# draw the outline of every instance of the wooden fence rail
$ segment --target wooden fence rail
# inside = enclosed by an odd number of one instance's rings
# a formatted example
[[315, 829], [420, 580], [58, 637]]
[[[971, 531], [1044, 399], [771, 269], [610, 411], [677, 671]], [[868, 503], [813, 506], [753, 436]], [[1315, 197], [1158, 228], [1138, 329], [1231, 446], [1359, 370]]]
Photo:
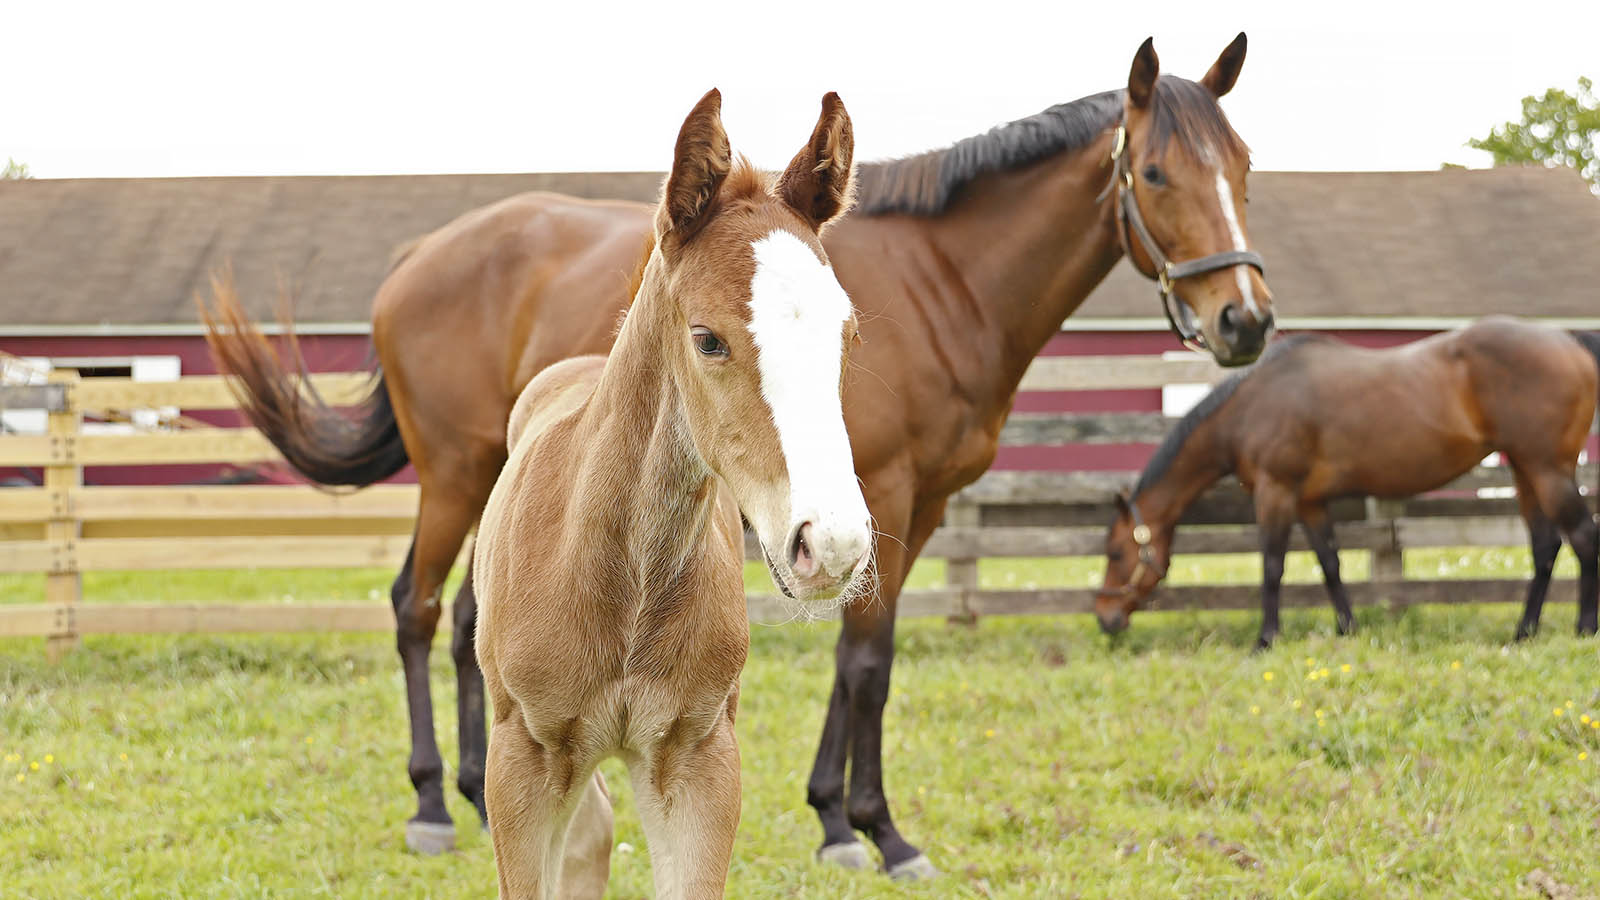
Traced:
[[[232, 409], [237, 404], [224, 379], [212, 375], [151, 384], [120, 378], [83, 379], [63, 370], [45, 384], [0, 387], [0, 409], [43, 409], [49, 414], [44, 435], [0, 435], [0, 466], [41, 467], [43, 486], [0, 489], [0, 573], [36, 573], [45, 577], [45, 604], [0, 604], [0, 636], [44, 636], [53, 656], [73, 646], [80, 634], [388, 630], [393, 617], [385, 603], [339, 606], [101, 605], [81, 603], [82, 573], [117, 570], [398, 567], [407, 551], [417, 500], [415, 485], [381, 485], [355, 492], [325, 492], [301, 484], [144, 487], [83, 486], [85, 466], [275, 462], [281, 458], [260, 434], [250, 428], [196, 428], [85, 434], [83, 418], [147, 408]], [[977, 561], [987, 558], [1099, 556], [1113, 492], [1131, 483], [1129, 472], [1006, 472], [991, 472], [950, 500], [945, 523], [930, 539], [922, 556], [947, 560], [946, 587], [904, 594], [899, 613], [968, 619], [981, 614], [1079, 612], [1093, 608], [1089, 589], [986, 590], [980, 587]], [[1510, 488], [1510, 475], [1499, 467], [1480, 467], [1431, 498], [1404, 503], [1347, 504], [1335, 510], [1342, 547], [1372, 553], [1374, 582], [1350, 585], [1356, 602], [1454, 602], [1508, 600], [1520, 596], [1522, 581], [1406, 582], [1399, 567], [1405, 550], [1425, 547], [1521, 545], [1527, 540], [1511, 499], [1480, 497], [1482, 488]], [[1226, 375], [1206, 358], [1060, 357], [1035, 360], [1023, 382], [1024, 391], [1150, 389], [1172, 384], [1206, 384]], [[1170, 423], [1158, 413], [1070, 414], [1013, 415], [1001, 434], [1002, 445], [1144, 444], [1159, 441]], [[1211, 490], [1191, 511], [1173, 546], [1178, 554], [1254, 553], [1258, 545], [1243, 492], [1235, 485]], [[1237, 608], [1255, 605], [1257, 589], [1249, 585], [1206, 585], [1163, 590], [1163, 608]], [[339, 373], [311, 378], [317, 393], [338, 406], [356, 403], [372, 385], [365, 373]], [[755, 621], [783, 621], [793, 614], [779, 599], [752, 594], [749, 607]], [[1287, 604], [1323, 602], [1319, 586], [1295, 585], [1284, 591]], [[1584, 467], [1583, 484], [1595, 484], [1593, 465]]]

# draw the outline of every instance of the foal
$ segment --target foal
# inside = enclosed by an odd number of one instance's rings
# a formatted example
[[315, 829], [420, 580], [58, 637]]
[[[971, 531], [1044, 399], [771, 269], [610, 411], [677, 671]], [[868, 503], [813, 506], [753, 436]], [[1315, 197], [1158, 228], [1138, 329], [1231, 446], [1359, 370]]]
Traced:
[[787, 596], [806, 604], [853, 595], [867, 580], [871, 542], [867, 510], [855, 476], [840, 403], [844, 360], [857, 331], [852, 306], [830, 269], [818, 233], [850, 204], [853, 139], [849, 118], [836, 94], [827, 94], [812, 138], [775, 183], [731, 156], [714, 89], [685, 120], [654, 224], [655, 242], [611, 355], [574, 358], [543, 370], [524, 390], [512, 414], [511, 453], [485, 508], [472, 564], [480, 605], [478, 654], [493, 705], [485, 796], [502, 897], [553, 897], [560, 894], [562, 857], [573, 809], [601, 790], [592, 774], [601, 760], [616, 755], [627, 763], [647, 834], [658, 898], [721, 897], [740, 811], [739, 755], [733, 729], [740, 673], [748, 647], [741, 510], [760, 539], [772, 577]]
[[1512, 468], [1522, 514], [1530, 530], [1534, 571], [1516, 638], [1534, 634], [1564, 531], [1580, 562], [1578, 633], [1597, 632], [1597, 556], [1600, 534], [1574, 479], [1576, 462], [1596, 411], [1600, 335], [1572, 334], [1504, 317], [1490, 317], [1459, 330], [1383, 351], [1358, 348], [1324, 337], [1301, 335], [1275, 342], [1255, 366], [1222, 382], [1173, 428], [1120, 508], [1107, 537], [1107, 569], [1095, 611], [1105, 632], [1119, 632], [1166, 572], [1175, 525], [1185, 509], [1208, 487], [1231, 472], [1253, 496], [1264, 565], [1260, 647], [1268, 647], [1279, 632], [1279, 595], [1291, 526], [1299, 520], [1321, 566], [1341, 635], [1353, 628], [1351, 605], [1340, 578], [1338, 554], [1326, 506], [1331, 499], [1353, 495], [1399, 498], [1433, 490], [1469, 471], [1490, 452], [1500, 451]]

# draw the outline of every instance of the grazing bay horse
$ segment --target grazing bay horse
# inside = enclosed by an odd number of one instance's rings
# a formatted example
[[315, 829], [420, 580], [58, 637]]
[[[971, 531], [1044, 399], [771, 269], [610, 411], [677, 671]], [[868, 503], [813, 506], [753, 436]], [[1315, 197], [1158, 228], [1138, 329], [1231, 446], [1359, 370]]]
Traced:
[[1386, 350], [1363, 349], [1324, 336], [1298, 335], [1275, 342], [1254, 366], [1223, 381], [1172, 428], [1128, 496], [1122, 496], [1107, 538], [1107, 568], [1095, 612], [1105, 632], [1119, 633], [1166, 572], [1176, 523], [1186, 508], [1213, 483], [1232, 473], [1253, 497], [1263, 559], [1262, 624], [1257, 647], [1269, 647], [1279, 631], [1279, 594], [1290, 530], [1298, 520], [1321, 566], [1341, 635], [1355, 624], [1341, 573], [1328, 502], [1346, 496], [1401, 498], [1436, 489], [1473, 469], [1489, 453], [1499, 451], [1511, 468], [1522, 514], [1530, 531], [1534, 569], [1516, 639], [1534, 634], [1564, 532], [1580, 563], [1578, 633], [1595, 634], [1597, 625], [1597, 555], [1600, 533], [1575, 480], [1575, 468], [1596, 411], [1600, 378], [1600, 335], [1569, 333], [1504, 317], [1490, 317], [1462, 329]]
[[[872, 864], [857, 830], [875, 842], [889, 873], [910, 876], [933, 873], [932, 865], [895, 828], [881, 783], [882, 712], [889, 690], [897, 597], [911, 564], [942, 518], [947, 498], [986, 471], [1026, 366], [1122, 256], [1159, 283], [1173, 320], [1227, 366], [1248, 363], [1259, 354], [1272, 327], [1272, 300], [1245, 232], [1247, 150], [1217, 105], [1239, 77], [1247, 44], [1240, 34], [1198, 82], [1162, 74], [1151, 41], [1137, 49], [1124, 89], [1083, 97], [929, 153], [858, 168], [858, 205], [822, 237], [830, 261], [859, 313], [862, 342], [846, 375], [846, 418], [857, 472], [878, 530], [875, 601], [847, 607], [836, 652], [836, 675], [807, 797], [823, 824], [822, 859], [855, 868]], [[428, 690], [428, 657], [446, 576], [505, 459], [506, 416], [519, 392], [539, 371], [564, 358], [609, 349], [654, 219], [652, 207], [532, 192], [469, 213], [413, 244], [378, 290], [372, 330], [382, 377], [356, 420], [309, 396], [231, 296], [222, 292], [210, 338], [220, 367], [238, 377], [246, 412], [301, 473], [324, 485], [366, 485], [415, 463], [422, 496], [413, 544], [392, 592], [411, 723], [410, 771], [420, 806], [407, 832], [422, 851], [447, 848], [450, 824]], [[451, 649], [457, 666], [461, 762], [457, 784], [482, 810], [483, 699], [473, 648], [474, 601], [470, 578], [456, 599]]]
[[479, 607], [477, 653], [494, 711], [487, 758], [485, 797], [502, 898], [557, 898], [569, 820], [603, 759], [619, 755], [628, 765], [648, 840], [658, 898], [721, 897], [740, 815], [739, 753], [733, 727], [748, 639], [741, 511], [757, 535], [774, 579], [786, 595], [806, 604], [849, 597], [870, 563], [871, 524], [855, 474], [841, 406], [843, 361], [858, 329], [850, 302], [829, 266], [818, 232], [847, 208], [851, 191], [853, 136], [838, 95], [828, 94], [811, 140], [775, 182], [731, 156], [715, 89], [685, 119], [654, 223], [654, 246], [610, 355], [571, 358], [546, 368], [525, 387], [511, 415], [509, 455], [482, 514], [472, 567]]

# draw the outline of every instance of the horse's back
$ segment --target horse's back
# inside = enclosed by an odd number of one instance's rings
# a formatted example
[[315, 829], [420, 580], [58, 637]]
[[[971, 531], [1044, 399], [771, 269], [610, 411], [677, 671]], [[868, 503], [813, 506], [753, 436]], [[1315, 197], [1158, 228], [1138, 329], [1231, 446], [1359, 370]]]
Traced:
[[382, 283], [373, 302], [373, 337], [378, 358], [399, 414], [407, 446], [422, 445], [417, 455], [430, 459], [427, 447], [482, 435], [481, 455], [497, 454], [506, 443], [500, 436], [519, 390], [544, 367], [568, 357], [609, 351], [619, 313], [627, 307], [632, 280], [649, 248], [650, 208], [635, 203], [590, 200], [536, 192], [516, 196], [466, 213], [414, 243]]

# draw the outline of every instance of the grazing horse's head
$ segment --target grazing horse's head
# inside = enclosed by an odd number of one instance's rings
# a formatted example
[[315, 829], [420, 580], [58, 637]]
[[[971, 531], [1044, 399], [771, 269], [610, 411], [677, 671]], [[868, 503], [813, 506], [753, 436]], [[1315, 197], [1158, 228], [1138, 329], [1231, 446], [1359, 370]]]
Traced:
[[1145, 41], [1134, 58], [1124, 99], [1122, 128], [1115, 151], [1118, 230], [1133, 265], [1143, 274], [1158, 281], [1167, 310], [1179, 335], [1200, 341], [1224, 367], [1250, 363], [1261, 353], [1273, 327], [1272, 299], [1246, 233], [1246, 178], [1249, 167], [1248, 149], [1233, 130], [1216, 102], [1234, 86], [1245, 56], [1246, 38], [1241, 32], [1198, 83], [1160, 73], [1152, 40]]
[[1170, 526], [1154, 529], [1144, 522], [1138, 511], [1137, 502], [1120, 493], [1117, 497], [1118, 512], [1108, 531], [1106, 546], [1107, 563], [1102, 587], [1096, 599], [1095, 612], [1103, 631], [1114, 635], [1126, 629], [1132, 613], [1143, 606], [1145, 599], [1165, 576], [1170, 562], [1170, 552], [1173, 530]]
[[759, 538], [773, 578], [788, 597], [804, 602], [851, 595], [862, 582], [871, 557], [869, 516], [855, 473], [841, 406], [844, 366], [858, 330], [852, 304], [834, 275], [818, 234], [851, 204], [853, 135], [849, 117], [836, 94], [826, 94], [814, 132], [783, 174], [773, 180], [733, 157], [720, 118], [720, 94], [713, 89], [696, 105], [679, 132], [674, 162], [656, 215], [657, 263], [645, 278], [671, 310], [667, 341], [690, 438], [704, 461], [724, 482]]

